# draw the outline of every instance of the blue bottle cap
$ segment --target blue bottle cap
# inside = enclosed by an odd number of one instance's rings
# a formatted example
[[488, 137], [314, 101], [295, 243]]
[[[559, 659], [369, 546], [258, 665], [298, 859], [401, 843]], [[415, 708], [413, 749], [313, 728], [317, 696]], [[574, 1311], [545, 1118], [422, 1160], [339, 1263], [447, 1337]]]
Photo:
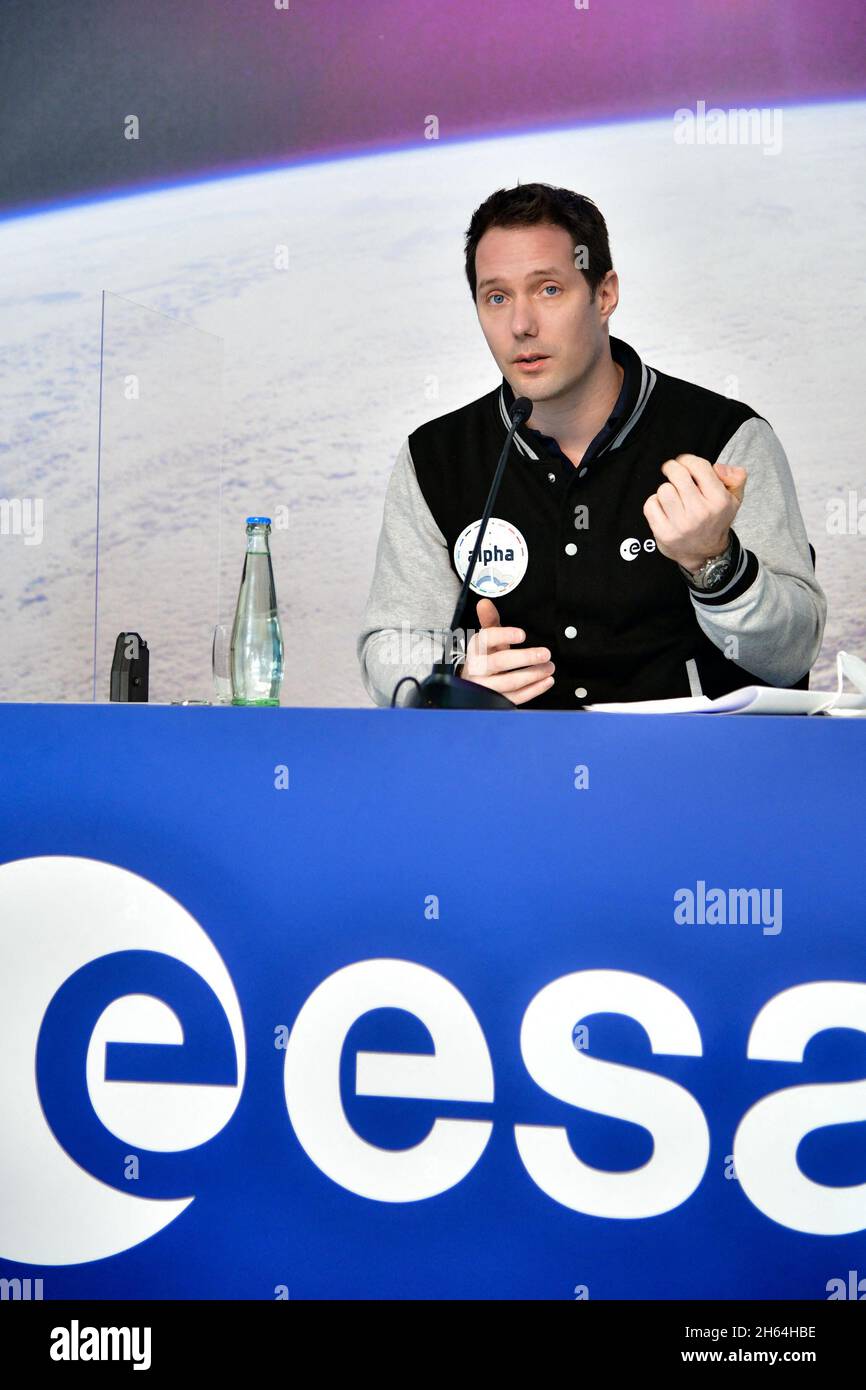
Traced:
[[271, 526], [271, 518], [262, 516], [255, 516], [246, 518], [246, 525], [266, 524]]

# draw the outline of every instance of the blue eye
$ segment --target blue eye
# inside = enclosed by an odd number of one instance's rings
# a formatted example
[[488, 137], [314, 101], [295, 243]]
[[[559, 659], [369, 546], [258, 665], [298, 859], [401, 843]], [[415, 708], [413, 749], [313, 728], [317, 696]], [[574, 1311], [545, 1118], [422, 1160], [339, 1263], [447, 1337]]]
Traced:
[[548, 285], [544, 287], [545, 290], [550, 289], [554, 289], [559, 293], [560, 291], [558, 286], [554, 285]]
[[504, 298], [500, 292], [494, 292], [487, 298], [489, 303], [495, 297]]

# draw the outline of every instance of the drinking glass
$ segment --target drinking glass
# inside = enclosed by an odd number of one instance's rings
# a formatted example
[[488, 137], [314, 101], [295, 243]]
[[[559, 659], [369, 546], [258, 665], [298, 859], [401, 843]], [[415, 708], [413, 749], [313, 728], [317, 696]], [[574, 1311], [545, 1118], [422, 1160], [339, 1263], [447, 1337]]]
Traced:
[[213, 682], [217, 703], [230, 705], [232, 701], [231, 662], [231, 626], [224, 624], [217, 624], [213, 631], [212, 662]]

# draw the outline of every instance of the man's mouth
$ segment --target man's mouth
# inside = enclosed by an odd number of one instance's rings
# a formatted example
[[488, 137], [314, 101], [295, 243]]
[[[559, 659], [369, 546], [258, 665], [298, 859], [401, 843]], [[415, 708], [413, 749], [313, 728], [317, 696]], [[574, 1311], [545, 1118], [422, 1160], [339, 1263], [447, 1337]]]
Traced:
[[523, 354], [515, 359], [515, 364], [524, 371], [540, 370], [544, 362], [548, 360], [547, 355], [539, 354]]

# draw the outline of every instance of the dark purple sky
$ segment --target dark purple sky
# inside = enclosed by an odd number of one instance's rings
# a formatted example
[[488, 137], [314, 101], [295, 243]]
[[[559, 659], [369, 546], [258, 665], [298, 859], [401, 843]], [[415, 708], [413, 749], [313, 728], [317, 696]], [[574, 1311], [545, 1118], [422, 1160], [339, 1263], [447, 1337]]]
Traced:
[[[419, 143], [427, 114], [439, 116], [441, 139], [672, 110], [704, 99], [708, 105], [774, 104], [866, 94], [864, 0], [591, 0], [588, 11], [575, 10], [572, 0], [292, 0], [286, 12], [266, 0], [0, 0], [0, 205], [19, 206], [130, 185], [141, 186], [222, 169], [294, 161], [305, 156]], [[122, 140], [122, 120], [130, 111], [141, 117], [140, 141]]]

